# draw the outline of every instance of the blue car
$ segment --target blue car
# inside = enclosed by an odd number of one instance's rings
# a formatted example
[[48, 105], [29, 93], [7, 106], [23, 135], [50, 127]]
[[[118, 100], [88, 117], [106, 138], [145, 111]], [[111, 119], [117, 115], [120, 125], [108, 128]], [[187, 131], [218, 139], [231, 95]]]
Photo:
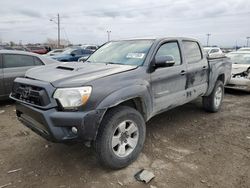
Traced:
[[58, 55], [53, 56], [52, 58], [58, 61], [65, 62], [78, 61], [78, 59], [82, 57], [86, 57], [90, 56], [93, 52], [94, 51], [86, 49], [82, 49], [78, 48], [80, 49], [70, 49], [66, 50]]

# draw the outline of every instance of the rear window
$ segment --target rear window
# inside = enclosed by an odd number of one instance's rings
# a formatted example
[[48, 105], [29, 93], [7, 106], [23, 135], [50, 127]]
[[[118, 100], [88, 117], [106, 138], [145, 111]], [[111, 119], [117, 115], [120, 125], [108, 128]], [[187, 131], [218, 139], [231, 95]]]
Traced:
[[39, 58], [35, 57], [33, 57], [34, 59], [34, 65], [41, 66], [39, 65], [44, 65], [44, 64]]
[[193, 41], [183, 41], [184, 51], [184, 52], [186, 59], [187, 63], [195, 63], [199, 62], [202, 58], [202, 56], [200, 48], [198, 43]]

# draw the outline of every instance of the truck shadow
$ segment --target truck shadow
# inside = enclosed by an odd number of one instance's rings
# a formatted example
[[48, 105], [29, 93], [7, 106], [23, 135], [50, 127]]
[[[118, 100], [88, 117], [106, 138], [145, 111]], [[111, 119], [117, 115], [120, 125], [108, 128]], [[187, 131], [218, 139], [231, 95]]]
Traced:
[[3, 100], [1, 101], [0, 99], [0, 107], [6, 106], [7, 105], [11, 105], [15, 104], [15, 101], [14, 101], [10, 99], [5, 99], [7, 100]]
[[226, 93], [234, 95], [241, 96], [250, 95], [250, 92], [243, 91], [239, 90], [237, 90], [227, 88], [225, 89], [225, 93]]

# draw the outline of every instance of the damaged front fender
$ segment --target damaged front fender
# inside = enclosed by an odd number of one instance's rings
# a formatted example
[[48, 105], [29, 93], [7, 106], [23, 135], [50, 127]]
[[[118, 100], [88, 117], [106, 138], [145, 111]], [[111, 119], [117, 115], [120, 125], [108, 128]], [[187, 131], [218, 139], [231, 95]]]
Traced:
[[226, 88], [229, 88], [234, 89], [241, 90], [245, 91], [250, 92], [250, 67], [246, 67], [244, 70], [241, 66], [241, 68], [238, 68], [233, 71], [231, 79], [228, 85], [226, 85]]

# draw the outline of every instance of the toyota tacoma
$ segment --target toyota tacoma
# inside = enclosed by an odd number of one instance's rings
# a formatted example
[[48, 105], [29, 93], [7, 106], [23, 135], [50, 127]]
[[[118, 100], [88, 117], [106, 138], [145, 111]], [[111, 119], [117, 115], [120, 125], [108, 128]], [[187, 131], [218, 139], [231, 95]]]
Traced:
[[231, 74], [231, 62], [225, 57], [220, 58], [208, 59], [202, 49], [201, 45], [197, 40], [188, 38], [161, 38], [159, 39], [137, 39], [114, 41], [109, 42], [102, 46], [84, 62], [55, 64], [29, 70], [23, 78], [16, 78], [10, 97], [16, 101], [16, 113], [19, 120], [26, 126], [49, 141], [63, 143], [73, 141], [87, 142], [94, 146], [99, 161], [108, 168], [118, 169], [127, 166], [137, 158], [143, 147], [146, 131], [145, 123], [154, 116], [165, 111], [192, 101], [198, 97], [202, 97], [204, 110], [211, 112], [216, 112], [221, 109], [224, 93], [224, 85], [229, 81]]

